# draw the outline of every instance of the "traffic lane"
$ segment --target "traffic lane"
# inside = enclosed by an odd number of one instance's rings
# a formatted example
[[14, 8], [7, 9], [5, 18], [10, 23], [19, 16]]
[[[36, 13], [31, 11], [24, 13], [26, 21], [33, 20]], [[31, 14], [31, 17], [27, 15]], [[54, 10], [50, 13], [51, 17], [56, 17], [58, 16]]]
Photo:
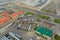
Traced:
[[[2, 35], [0, 37], [5, 35], [9, 32], [11, 31], [15, 32], [20, 35], [22, 36], [23, 40], [29, 40], [30, 37], [34, 36], [34, 33], [32, 32], [28, 32], [24, 30], [18, 30], [15, 24], [13, 27], [12, 25], [10, 29], [10, 27], [4, 28]], [[32, 30], [33, 30], [33, 29], [32, 28]], [[28, 36], [27, 37], [27, 35], [28, 35]]]
[[7, 34], [9, 30], [13, 29], [15, 25], [15, 24], [8, 27], [9, 26], [7, 26], [1, 29], [0, 30], [0, 38]]
[[42, 14], [50, 16], [54, 18], [59, 18], [60, 16], [54, 15], [51, 13], [52, 14], [49, 13], [38, 10], [35, 10], [28, 8], [20, 6], [20, 8], [23, 8], [27, 10], [35, 12], [39, 14]]
[[40, 19], [43, 23], [44, 21], [50, 23], [54, 25], [51, 25], [57, 27], [55, 28], [60, 28], [60, 25], [51, 21], [43, 19]]
[[6, 1], [3, 0], [1, 1], [0, 2], [0, 6], [5, 6], [3, 5], [9, 4], [17, 1], [15, 0], [4, 0]]
[[[33, 10], [28, 8], [25, 8], [26, 10], [35, 12], [37, 15], [40, 14], [46, 15], [54, 18], [60, 18], [60, 16], [54, 15], [51, 13], [49, 13], [37, 10]], [[21, 8], [23, 8], [22, 6]], [[25, 10], [24, 9], [24, 11], [25, 11]]]
[[60, 16], [54, 15], [51, 13], [52, 14], [45, 12], [41, 11], [33, 10], [36, 14], [37, 12], [37, 15], [41, 14], [49, 16], [55, 18], [60, 18]]
[[34, 22], [37, 16], [33, 16], [35, 15], [31, 16], [25, 16], [21, 18], [17, 19], [20, 21], [31, 21], [32, 22], [33, 20]]
[[40, 7], [47, 3], [48, 0], [41, 0], [37, 2], [40, 4], [36, 5], [36, 7]]
[[7, 34], [8, 33], [8, 29], [7, 28], [5, 29], [0, 30], [0, 38]]
[[34, 30], [33, 32], [31, 31], [27, 31], [19, 29], [18, 30], [15, 26], [14, 28], [9, 30], [10, 31], [12, 31], [20, 35], [21, 35], [22, 39], [25, 40], [29, 40], [30, 37], [34, 36]]

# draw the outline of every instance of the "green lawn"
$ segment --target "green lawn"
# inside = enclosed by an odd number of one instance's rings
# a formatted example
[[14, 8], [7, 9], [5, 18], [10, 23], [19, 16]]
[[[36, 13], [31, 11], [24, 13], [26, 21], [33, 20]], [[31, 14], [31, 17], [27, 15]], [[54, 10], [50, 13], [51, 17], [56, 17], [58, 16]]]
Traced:
[[56, 14], [56, 11], [52, 11], [51, 9], [48, 10], [44, 9], [40, 9], [43, 11], [51, 13]]
[[54, 19], [54, 22], [60, 24], [60, 19]]
[[54, 36], [55, 40], [60, 40], [60, 36], [58, 36], [57, 34]]
[[39, 21], [40, 19], [40, 17], [38, 17], [37, 16], [36, 21]]
[[40, 18], [48, 20], [51, 18], [49, 16], [41, 15], [38, 15]]
[[26, 12], [25, 16], [26, 15], [30, 15], [28, 14], [34, 15], [34, 13], [32, 12]]

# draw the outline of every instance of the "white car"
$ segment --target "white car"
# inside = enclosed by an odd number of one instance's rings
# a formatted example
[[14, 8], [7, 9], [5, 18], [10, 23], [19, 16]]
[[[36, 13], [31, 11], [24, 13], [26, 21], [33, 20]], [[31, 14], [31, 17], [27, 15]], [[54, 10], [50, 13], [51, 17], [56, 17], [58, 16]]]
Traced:
[[32, 25], [30, 25], [28, 29], [28, 31], [31, 29]]

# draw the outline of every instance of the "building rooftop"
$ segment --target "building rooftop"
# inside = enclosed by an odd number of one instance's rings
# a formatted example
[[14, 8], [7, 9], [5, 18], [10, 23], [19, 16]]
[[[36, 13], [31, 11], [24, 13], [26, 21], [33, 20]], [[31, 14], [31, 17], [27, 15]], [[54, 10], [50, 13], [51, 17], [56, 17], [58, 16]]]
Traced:
[[42, 26], [38, 26], [40, 27], [37, 27], [36, 31], [39, 33], [43, 34], [49, 37], [53, 37], [52, 36], [53, 31]]
[[[17, 17], [18, 15], [21, 15], [25, 13], [23, 11], [20, 11], [16, 13], [13, 13], [11, 15], [8, 15], [8, 14], [11, 14], [5, 11], [5, 12], [2, 12], [0, 16], [0, 24], [4, 23], [10, 20], [10, 17], [13, 18]], [[9, 17], [9, 16], [11, 16]], [[8, 16], [7, 15], [8, 15]]]

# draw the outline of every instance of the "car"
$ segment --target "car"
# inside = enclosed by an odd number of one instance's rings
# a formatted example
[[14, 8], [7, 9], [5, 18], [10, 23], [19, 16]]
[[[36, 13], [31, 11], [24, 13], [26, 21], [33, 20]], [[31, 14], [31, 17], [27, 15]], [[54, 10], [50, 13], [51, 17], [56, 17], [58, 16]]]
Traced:
[[28, 31], [31, 29], [32, 25], [29, 25]]
[[17, 27], [17, 29], [21, 29], [20, 28], [22, 24], [21, 22]]

